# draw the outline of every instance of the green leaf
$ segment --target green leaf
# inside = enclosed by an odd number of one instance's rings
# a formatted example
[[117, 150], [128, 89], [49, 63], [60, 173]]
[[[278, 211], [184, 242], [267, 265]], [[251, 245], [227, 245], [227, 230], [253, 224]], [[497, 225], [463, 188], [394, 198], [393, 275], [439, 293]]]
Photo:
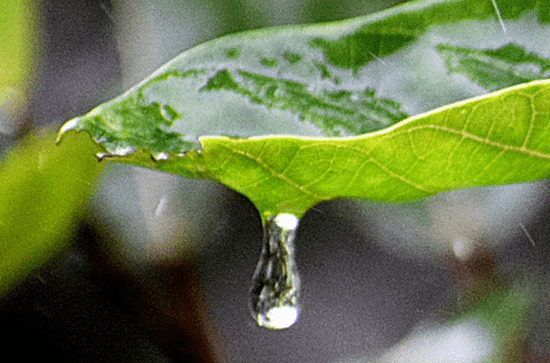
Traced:
[[[125, 162], [190, 177], [214, 179], [248, 196], [266, 217], [283, 212], [301, 215], [314, 204], [324, 200], [343, 197], [366, 198], [379, 201], [400, 202], [423, 198], [449, 189], [537, 180], [548, 176], [547, 126], [548, 84], [544, 81], [528, 84], [486, 95], [492, 88], [509, 84], [514, 67], [539, 67], [544, 72], [550, 45], [536, 40], [550, 37], [548, 8], [543, 1], [497, 0], [498, 12], [492, 0], [430, 0], [411, 3], [375, 15], [334, 23], [276, 28], [232, 35], [206, 43], [183, 53], [126, 93], [67, 123], [60, 133], [86, 130], [103, 148], [103, 155], [114, 161]], [[480, 65], [498, 64], [510, 71], [499, 74], [482, 74]], [[479, 61], [475, 67], [451, 68], [473, 58]], [[464, 74], [475, 74], [477, 78], [465, 79]], [[468, 102], [445, 106], [469, 98]]]
[[83, 134], [68, 140], [55, 148], [55, 137], [51, 131], [42, 136], [34, 135], [27, 138], [17, 145], [0, 160], [0, 296], [4, 294], [21, 279], [39, 267], [67, 245], [67, 241], [86, 206], [86, 194], [90, 191], [92, 183], [98, 172], [97, 161], [93, 153], [98, 151], [97, 145], [93, 144], [87, 135]]
[[451, 189], [522, 182], [543, 179], [550, 175], [550, 145], [547, 141], [550, 136], [550, 114], [547, 110], [550, 105], [550, 81], [540, 81], [516, 87], [463, 103], [457, 104], [409, 119], [393, 127], [360, 137], [337, 139], [313, 139], [290, 137], [263, 137], [244, 139], [234, 139], [214, 137], [201, 138], [203, 150], [183, 158], [159, 162], [156, 167], [160, 170], [181, 173], [191, 170], [200, 176], [217, 180], [248, 196], [260, 210], [273, 215], [285, 211], [300, 215], [311, 206], [321, 201], [341, 197], [360, 198], [386, 202], [404, 202], [418, 199]]

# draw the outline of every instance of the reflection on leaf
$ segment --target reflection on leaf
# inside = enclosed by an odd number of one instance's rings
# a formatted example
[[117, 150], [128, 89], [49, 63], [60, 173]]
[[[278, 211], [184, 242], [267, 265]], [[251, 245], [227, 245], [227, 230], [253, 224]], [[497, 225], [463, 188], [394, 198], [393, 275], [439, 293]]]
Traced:
[[404, 119], [408, 116], [400, 110], [400, 105], [393, 101], [377, 98], [374, 91], [367, 89], [360, 92], [354, 92], [345, 90], [316, 92], [303, 83], [270, 77], [246, 71], [239, 71], [234, 77], [229, 70], [221, 70], [209, 80], [203, 91], [222, 90], [232, 91], [250, 99], [253, 103], [260, 104], [273, 108], [289, 111], [299, 116], [301, 120], [310, 122], [320, 128], [325, 136], [357, 135], [384, 128]]
[[534, 53], [528, 53], [520, 46], [516, 44], [509, 44], [497, 49], [481, 50], [442, 44], [436, 47], [437, 51], [443, 56], [446, 65], [450, 73], [461, 74], [469, 79], [473, 82], [488, 90], [495, 90], [530, 81], [534, 80], [548, 78], [550, 67], [550, 59], [543, 58]]

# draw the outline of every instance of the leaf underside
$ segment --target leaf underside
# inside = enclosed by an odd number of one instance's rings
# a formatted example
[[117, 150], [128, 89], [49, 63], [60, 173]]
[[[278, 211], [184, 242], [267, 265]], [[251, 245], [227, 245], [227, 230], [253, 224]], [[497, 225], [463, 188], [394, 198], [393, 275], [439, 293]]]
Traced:
[[249, 197], [264, 217], [284, 212], [300, 215], [320, 201], [343, 197], [362, 198], [388, 202], [401, 202], [419, 199], [450, 189], [538, 180], [549, 176], [548, 115], [550, 92], [546, 78], [550, 65], [550, 46], [537, 40], [550, 37], [549, 8], [544, 1], [498, 0], [498, 13], [492, 0], [415, 1], [377, 15], [335, 23], [269, 29], [228, 36], [202, 45], [183, 53], [126, 93], [83, 116], [69, 121], [60, 132], [87, 131], [102, 148], [109, 160], [124, 162], [190, 177], [214, 179]]

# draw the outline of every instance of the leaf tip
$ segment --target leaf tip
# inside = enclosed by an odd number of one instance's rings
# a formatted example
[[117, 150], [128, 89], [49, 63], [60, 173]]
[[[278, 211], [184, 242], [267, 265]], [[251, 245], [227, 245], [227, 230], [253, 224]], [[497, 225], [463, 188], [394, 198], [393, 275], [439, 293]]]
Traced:
[[60, 129], [57, 135], [56, 140], [56, 144], [59, 144], [60, 142], [67, 132], [74, 130], [77, 130], [79, 124], [80, 118], [78, 117], [70, 120], [65, 123]]

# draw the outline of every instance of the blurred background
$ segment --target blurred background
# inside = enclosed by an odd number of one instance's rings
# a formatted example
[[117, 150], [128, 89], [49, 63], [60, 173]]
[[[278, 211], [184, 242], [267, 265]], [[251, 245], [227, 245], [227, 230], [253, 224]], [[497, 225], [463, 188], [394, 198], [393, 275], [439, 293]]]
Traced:
[[[341, 200], [324, 203], [310, 210], [301, 221], [296, 244], [297, 262], [302, 281], [302, 309], [299, 322], [286, 331], [271, 331], [258, 327], [248, 311], [250, 281], [261, 249], [262, 233], [259, 214], [247, 199], [211, 181], [185, 179], [127, 166], [109, 166], [95, 187], [91, 203], [70, 247], [0, 300], [0, 318], [5, 329], [4, 352], [24, 358], [77, 362], [185, 362], [189, 361], [266, 362], [415, 362], [544, 361], [549, 357], [548, 273], [550, 269], [548, 187], [547, 182], [447, 193], [422, 203], [387, 205]], [[178, 54], [200, 43], [232, 32], [276, 25], [321, 22], [365, 15], [404, 1], [383, 0], [153, 0], [46, 0], [22, 2], [30, 24], [18, 44], [28, 44], [27, 64], [22, 61], [21, 88], [0, 92], [0, 105], [0, 153], [30, 129], [61, 124], [120, 93]], [[8, 34], [9, 22], [2, 23], [0, 33]], [[23, 352], [16, 343], [29, 346]]]

